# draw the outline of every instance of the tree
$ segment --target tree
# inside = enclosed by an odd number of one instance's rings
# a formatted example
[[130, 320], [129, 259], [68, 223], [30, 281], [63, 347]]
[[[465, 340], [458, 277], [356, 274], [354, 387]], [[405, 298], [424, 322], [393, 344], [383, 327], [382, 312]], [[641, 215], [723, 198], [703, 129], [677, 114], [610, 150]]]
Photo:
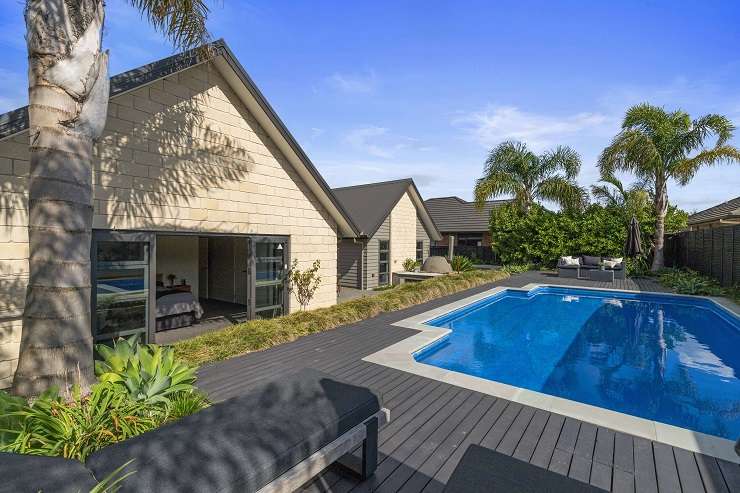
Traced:
[[477, 205], [481, 208], [486, 200], [503, 195], [513, 195], [513, 202], [525, 212], [529, 212], [536, 201], [546, 200], [554, 202], [565, 209], [581, 209], [585, 203], [587, 195], [586, 190], [576, 184], [575, 179], [580, 169], [581, 161], [577, 152], [565, 145], [537, 156], [522, 142], [506, 141], [491, 150], [485, 164], [484, 175], [476, 181], [474, 193]]
[[650, 201], [651, 191], [645, 187], [642, 183], [637, 183], [628, 188], [624, 186], [620, 180], [611, 174], [601, 177], [600, 184], [591, 185], [591, 192], [595, 199], [606, 207], [618, 210], [627, 222], [634, 216], [641, 220], [642, 213], [648, 206]]
[[[93, 362], [90, 295], [91, 287], [90, 253], [92, 218], [92, 160], [94, 143], [101, 135], [106, 121], [109, 91], [108, 68], [108, 52], [101, 50], [104, 15], [104, 0], [27, 0], [25, 14], [29, 63], [29, 146], [31, 162], [29, 184], [29, 278], [24, 311], [19, 360], [13, 383], [14, 392], [23, 395], [37, 395], [51, 386], [65, 387], [74, 382], [86, 389], [93, 380]], [[150, 22], [180, 49], [202, 44], [208, 40], [206, 24], [208, 9], [202, 0], [129, 0]]]
[[[711, 114], [692, 120], [688, 114], [680, 110], [668, 112], [663, 108], [644, 103], [629, 108], [622, 124], [622, 129], [609, 146], [601, 153], [598, 163], [602, 176], [609, 176], [620, 170], [633, 173], [654, 190], [653, 202], [656, 224], [653, 241], [654, 253], [651, 271], [657, 271], [664, 266], [664, 243], [665, 219], [669, 204], [667, 190], [668, 181], [673, 180], [682, 186], [687, 185], [701, 167], [740, 160], [740, 151], [727, 143], [732, 137], [735, 128], [726, 116]], [[709, 148], [706, 143], [710, 136], [716, 136], [715, 144]]]
[[307, 307], [321, 283], [321, 278], [318, 274], [320, 267], [320, 262], [318, 259], [314, 261], [311, 267], [303, 271], [298, 269], [298, 260], [294, 259], [293, 263], [290, 268], [287, 275], [288, 281], [288, 289], [290, 293], [294, 293], [301, 307], [301, 311], [305, 311]]

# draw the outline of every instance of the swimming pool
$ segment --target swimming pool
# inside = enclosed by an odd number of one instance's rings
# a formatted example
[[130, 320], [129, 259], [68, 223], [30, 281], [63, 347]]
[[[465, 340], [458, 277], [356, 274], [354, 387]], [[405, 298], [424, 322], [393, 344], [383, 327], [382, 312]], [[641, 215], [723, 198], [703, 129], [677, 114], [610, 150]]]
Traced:
[[667, 295], [553, 287], [542, 287], [527, 291], [508, 289], [424, 323], [452, 330], [447, 336], [412, 355], [417, 362], [494, 381], [732, 440], [740, 435], [740, 318], [707, 299]]

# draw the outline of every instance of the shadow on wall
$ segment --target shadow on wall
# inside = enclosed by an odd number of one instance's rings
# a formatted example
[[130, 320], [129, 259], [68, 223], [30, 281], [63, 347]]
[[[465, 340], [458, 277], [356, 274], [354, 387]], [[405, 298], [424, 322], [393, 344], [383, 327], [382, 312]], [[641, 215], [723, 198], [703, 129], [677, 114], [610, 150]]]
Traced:
[[[185, 229], [207, 219], [201, 212], [192, 212], [187, 209], [208, 209], [206, 200], [223, 200], [222, 206], [233, 205], [227, 191], [240, 191], [240, 183], [247, 182], [255, 158], [245, 149], [245, 143], [226, 134], [222, 128], [215, 127], [206, 116], [206, 111], [215, 111], [219, 105], [237, 106], [238, 102], [227, 103], [213, 96], [219, 85], [214, 69], [195, 69], [165, 79], [160, 85], [171, 92], [150, 87], [141, 89], [112, 102], [111, 108], [117, 113], [109, 115], [109, 128], [97, 147], [96, 178], [96, 216], [107, 216], [107, 227], [143, 227], [150, 225], [160, 228], [173, 220]], [[123, 106], [127, 102], [133, 102], [144, 110]], [[202, 80], [193, 77], [193, 71], [204, 76]], [[169, 102], [167, 106], [152, 99]], [[226, 118], [232, 114], [220, 112]]]

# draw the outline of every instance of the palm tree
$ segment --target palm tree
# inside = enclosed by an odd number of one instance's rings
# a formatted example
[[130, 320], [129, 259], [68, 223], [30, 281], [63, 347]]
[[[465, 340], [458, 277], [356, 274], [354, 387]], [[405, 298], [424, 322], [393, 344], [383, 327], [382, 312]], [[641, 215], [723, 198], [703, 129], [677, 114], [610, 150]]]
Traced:
[[529, 150], [523, 142], [505, 141], [490, 151], [485, 165], [484, 176], [476, 181], [474, 193], [476, 204], [481, 208], [486, 200], [503, 195], [513, 195], [513, 203], [523, 211], [528, 213], [535, 202], [543, 200], [551, 201], [566, 209], [580, 209], [586, 201], [587, 191], [576, 184], [575, 179], [580, 169], [581, 161], [577, 152], [566, 146], [559, 146], [554, 150], [538, 155]]
[[[63, 388], [75, 381], [86, 389], [93, 380], [93, 365], [90, 294], [90, 254], [92, 215], [92, 160], [94, 143], [101, 136], [106, 120], [109, 90], [107, 51], [101, 50], [104, 15], [104, 0], [27, 0], [25, 14], [29, 63], [29, 145], [31, 165], [29, 183], [29, 278], [24, 312], [19, 361], [13, 384], [14, 392], [23, 395], [36, 395], [53, 385]], [[175, 1], [167, 0], [128, 0], [179, 49], [194, 46], [207, 42], [208, 34], [205, 23], [209, 11], [202, 0]]]
[[[668, 207], [667, 183], [672, 179], [682, 186], [687, 185], [701, 167], [740, 160], [740, 151], [727, 143], [731, 138], [735, 128], [726, 116], [711, 114], [692, 120], [688, 114], [680, 110], [668, 112], [662, 108], [644, 103], [629, 108], [625, 116], [621, 131], [601, 154], [598, 163], [602, 176], [611, 176], [618, 170], [632, 172], [643, 182], [649, 184], [653, 191], [653, 203], [656, 220], [654, 239], [654, 255], [651, 270], [656, 271], [664, 266], [664, 241], [665, 219]], [[705, 143], [711, 135], [717, 136], [715, 144], [710, 147]]]
[[605, 206], [615, 208], [623, 212], [628, 222], [633, 215], [637, 215], [647, 207], [649, 203], [651, 194], [650, 190], [642, 183], [635, 183], [630, 188], [625, 187], [619, 179], [612, 175], [607, 175], [602, 177], [599, 183], [591, 186], [591, 193], [597, 201], [601, 203]]

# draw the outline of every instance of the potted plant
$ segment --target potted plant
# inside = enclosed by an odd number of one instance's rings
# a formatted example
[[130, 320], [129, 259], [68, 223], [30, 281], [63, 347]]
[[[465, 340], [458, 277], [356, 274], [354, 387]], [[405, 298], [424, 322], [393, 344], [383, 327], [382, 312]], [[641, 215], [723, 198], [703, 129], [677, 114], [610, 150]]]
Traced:
[[167, 275], [167, 278], [169, 282], [169, 286], [172, 287], [174, 287], [174, 283], [176, 278], [176, 275], [171, 273]]

